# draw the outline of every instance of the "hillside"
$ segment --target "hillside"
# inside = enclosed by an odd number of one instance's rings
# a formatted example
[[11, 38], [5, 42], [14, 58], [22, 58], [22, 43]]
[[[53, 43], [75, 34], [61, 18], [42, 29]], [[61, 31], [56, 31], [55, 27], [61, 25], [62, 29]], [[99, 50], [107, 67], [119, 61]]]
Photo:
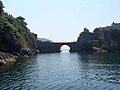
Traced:
[[24, 18], [20, 16], [15, 18], [16, 17], [14, 17], [3, 10], [4, 7], [1, 0], [0, 3], [0, 52], [9, 53], [18, 57], [28, 57], [36, 53], [37, 51], [37, 34], [35, 34], [31, 32], [30, 31], [27, 27], [27, 23], [26, 23]]

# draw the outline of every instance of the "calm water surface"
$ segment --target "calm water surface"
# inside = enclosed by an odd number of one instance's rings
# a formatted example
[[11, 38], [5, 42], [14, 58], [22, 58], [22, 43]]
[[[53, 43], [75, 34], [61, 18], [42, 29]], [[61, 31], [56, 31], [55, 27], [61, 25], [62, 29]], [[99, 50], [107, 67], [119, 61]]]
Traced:
[[120, 90], [120, 53], [55, 53], [51, 54], [39, 54], [33, 57], [26, 60], [21, 60], [11, 65], [5, 66], [1, 66], [0, 69], [0, 90]]

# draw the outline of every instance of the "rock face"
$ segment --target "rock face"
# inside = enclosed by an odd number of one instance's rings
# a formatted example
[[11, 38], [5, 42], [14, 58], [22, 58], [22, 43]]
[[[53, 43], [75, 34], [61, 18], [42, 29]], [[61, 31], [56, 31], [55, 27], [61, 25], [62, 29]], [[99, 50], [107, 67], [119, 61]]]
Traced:
[[90, 46], [99, 48], [104, 49], [109, 51], [113, 51], [120, 50], [120, 23], [114, 23], [114, 21], [111, 25], [111, 26], [97, 28], [92, 32], [94, 33], [89, 32], [88, 29], [84, 29], [84, 33], [83, 31], [78, 38], [77, 42], [85, 43], [87, 42], [89, 47], [90, 44]]
[[77, 42], [87, 42], [91, 40], [96, 40], [97, 38], [97, 34], [95, 33], [88, 32], [90, 31], [86, 28], [83, 29], [85, 30], [81, 33], [80, 34], [78, 38]]
[[17, 56], [12, 55], [8, 53], [4, 53], [0, 52], [0, 65], [3, 65], [11, 63], [16, 61]]
[[105, 49], [112, 51], [120, 50], [120, 24], [119, 23], [115, 23], [113, 22], [111, 26], [109, 26], [101, 28], [96, 28], [94, 31], [94, 33], [97, 33], [98, 37], [97, 43], [99, 43], [99, 45], [95, 44], [93, 40], [92, 44]]

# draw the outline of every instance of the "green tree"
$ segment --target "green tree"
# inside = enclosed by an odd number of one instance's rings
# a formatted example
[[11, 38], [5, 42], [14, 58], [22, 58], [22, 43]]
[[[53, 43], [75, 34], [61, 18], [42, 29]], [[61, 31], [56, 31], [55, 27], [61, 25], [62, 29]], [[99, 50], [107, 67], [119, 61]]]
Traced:
[[0, 0], [0, 16], [2, 14], [4, 6], [3, 5], [2, 1]]
[[25, 19], [26, 18], [24, 18], [20, 16], [16, 18], [23, 22]]

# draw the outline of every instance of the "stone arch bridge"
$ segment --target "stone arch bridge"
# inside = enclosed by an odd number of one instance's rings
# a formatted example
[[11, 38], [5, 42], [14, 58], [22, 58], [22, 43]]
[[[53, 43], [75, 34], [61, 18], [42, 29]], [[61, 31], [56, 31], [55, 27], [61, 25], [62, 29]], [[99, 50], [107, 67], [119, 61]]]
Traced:
[[83, 50], [84, 49], [82, 44], [81, 44], [78, 42], [44, 42], [38, 41], [38, 49], [40, 52], [41, 53], [57, 53], [61, 52], [60, 49], [63, 45], [68, 45], [70, 48], [70, 52], [79, 52]]

